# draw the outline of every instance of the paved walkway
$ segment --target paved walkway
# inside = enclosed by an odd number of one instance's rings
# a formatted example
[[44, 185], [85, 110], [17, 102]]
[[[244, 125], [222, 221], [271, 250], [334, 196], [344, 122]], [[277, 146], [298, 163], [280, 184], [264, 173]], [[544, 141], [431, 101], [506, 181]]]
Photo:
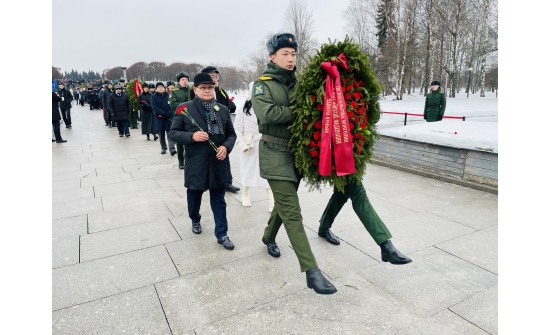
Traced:
[[[348, 202], [336, 220], [333, 230], [343, 241], [335, 247], [317, 236], [318, 221], [332, 191], [309, 192], [302, 182], [300, 198], [306, 231], [320, 268], [338, 289], [335, 295], [321, 296], [308, 289], [284, 230], [277, 236], [282, 255], [278, 260], [268, 255], [260, 239], [269, 215], [266, 190], [252, 189], [253, 207], [245, 208], [239, 204], [240, 194], [227, 194], [229, 235], [236, 247], [233, 251], [224, 250], [212, 234], [214, 226], [207, 193], [203, 202], [203, 234], [193, 235], [187, 214], [183, 172], [177, 169], [177, 156], [161, 155], [159, 141], [146, 141], [140, 130], [131, 130], [131, 138], [119, 138], [116, 128], [105, 127], [100, 112], [77, 106], [72, 109], [73, 129], [61, 129], [65, 144], [52, 143], [53, 189], [52, 321], [54, 334], [183, 334], [187, 335], [226, 334], [497, 334], [497, 206], [499, 196], [374, 165], [368, 166], [364, 184], [373, 205], [392, 233], [394, 244], [414, 262], [400, 267], [381, 262], [379, 249], [362, 226]], [[231, 161], [235, 184], [240, 186], [238, 153], [232, 153]]]

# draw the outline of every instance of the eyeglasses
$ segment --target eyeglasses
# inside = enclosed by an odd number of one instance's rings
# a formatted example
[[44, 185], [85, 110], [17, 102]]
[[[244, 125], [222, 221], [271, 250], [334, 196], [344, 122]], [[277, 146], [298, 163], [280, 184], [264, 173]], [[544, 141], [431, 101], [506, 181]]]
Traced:
[[215, 79], [219, 79], [219, 75], [214, 73], [211, 73], [209, 74], [211, 78]]
[[214, 90], [215, 86], [198, 86], [197, 88], [204, 91], [205, 90]]

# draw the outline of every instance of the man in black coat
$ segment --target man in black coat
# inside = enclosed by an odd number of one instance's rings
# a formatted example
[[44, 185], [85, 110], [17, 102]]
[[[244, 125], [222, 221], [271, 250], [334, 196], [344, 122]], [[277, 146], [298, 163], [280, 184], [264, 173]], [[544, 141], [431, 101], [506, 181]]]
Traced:
[[129, 124], [128, 117], [131, 111], [131, 107], [129, 99], [127, 95], [122, 92], [122, 88], [118, 83], [115, 87], [115, 92], [109, 95], [107, 103], [111, 119], [117, 122], [117, 127], [119, 132], [119, 136], [122, 137], [125, 135], [128, 137], [130, 136], [129, 128]]
[[194, 86], [195, 98], [178, 106], [176, 112], [169, 135], [169, 139], [186, 146], [185, 155], [186, 168], [184, 173], [188, 210], [192, 223], [192, 232], [199, 235], [202, 231], [201, 224], [200, 206], [203, 192], [208, 190], [210, 194], [210, 204], [214, 216], [216, 241], [229, 251], [235, 247], [227, 235], [228, 225], [226, 214], [225, 190], [228, 184], [225, 159], [232, 150], [236, 140], [236, 134], [227, 107], [217, 102], [214, 98], [215, 84], [207, 73], [199, 73], [194, 78]]
[[109, 126], [110, 129], [114, 124], [113, 120], [111, 122], [110, 114], [107, 107], [107, 103], [109, 95], [111, 94], [113, 90], [112, 91], [113, 86], [110, 82], [109, 84], [105, 85], [102, 96], [102, 102], [104, 117], [105, 122], [106, 122], [105, 126]]
[[141, 125], [142, 130], [142, 134], [146, 135], [148, 140], [150, 140], [150, 134], [154, 134], [154, 140], [158, 140], [155, 121], [155, 115], [151, 106], [151, 93], [149, 92], [150, 86], [146, 82], [143, 86], [143, 92], [138, 97], [138, 107], [139, 105], [142, 121]]
[[[229, 95], [223, 89], [219, 87], [218, 78], [219, 80], [219, 71], [213, 66], [209, 66], [201, 70], [201, 73], [205, 73], [209, 74], [215, 85], [215, 93], [214, 97], [218, 103], [225, 105], [229, 109], [230, 113], [234, 113], [236, 108], [235, 104], [229, 100]], [[241, 189], [232, 184], [233, 179], [231, 171], [230, 160], [228, 156], [225, 161], [226, 161], [226, 170], [228, 177], [228, 186], [226, 190], [230, 192], [235, 193]], [[196, 93], [192, 90], [190, 94], [191, 99], [194, 99]]]
[[62, 143], [67, 141], [62, 139], [61, 137], [60, 130], [60, 123], [61, 117], [59, 109], [59, 103], [62, 99], [57, 92], [52, 92], [52, 123], [53, 131], [56, 139], [52, 139], [52, 142]]
[[65, 85], [62, 81], [58, 86], [58, 94], [61, 99], [59, 103], [60, 104], [61, 114], [67, 129], [68, 128], [72, 128], [72, 124], [70, 112], [72, 105], [71, 105], [73, 97], [69, 89], [65, 89]]

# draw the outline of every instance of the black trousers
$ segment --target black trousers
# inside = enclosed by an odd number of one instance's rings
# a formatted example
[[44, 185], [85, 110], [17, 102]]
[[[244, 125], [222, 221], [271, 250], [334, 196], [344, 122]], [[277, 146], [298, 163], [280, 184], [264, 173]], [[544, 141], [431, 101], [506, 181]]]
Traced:
[[70, 111], [71, 111], [70, 108], [68, 109], [61, 109], [61, 114], [63, 119], [66, 126], [70, 126], [72, 125]]
[[[227, 235], [228, 225], [226, 213], [225, 190], [221, 189], [222, 190], [209, 190], [210, 194], [210, 206], [213, 213], [215, 224], [215, 235], [218, 239]], [[187, 200], [189, 217], [190, 217], [193, 223], [200, 222], [201, 218], [200, 211], [203, 191], [197, 190], [191, 190], [187, 189]]]
[[54, 134], [56, 141], [62, 140], [62, 138], [60, 132], [60, 121], [58, 120], [52, 120], [52, 125]]

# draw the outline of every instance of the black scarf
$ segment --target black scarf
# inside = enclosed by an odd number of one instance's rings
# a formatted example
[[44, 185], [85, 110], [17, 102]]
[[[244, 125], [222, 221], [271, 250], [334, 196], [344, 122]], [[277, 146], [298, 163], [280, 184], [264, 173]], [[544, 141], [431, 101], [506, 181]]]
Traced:
[[[207, 122], [208, 128], [207, 133], [211, 135], [223, 135], [224, 133], [221, 117], [219, 113], [219, 107], [216, 106], [216, 100], [212, 99], [208, 101], [203, 100], [198, 97], [198, 95], [195, 95], [195, 100], [199, 101], [203, 106], [207, 112]], [[214, 107], [217, 107], [218, 111], [216, 111]]]

